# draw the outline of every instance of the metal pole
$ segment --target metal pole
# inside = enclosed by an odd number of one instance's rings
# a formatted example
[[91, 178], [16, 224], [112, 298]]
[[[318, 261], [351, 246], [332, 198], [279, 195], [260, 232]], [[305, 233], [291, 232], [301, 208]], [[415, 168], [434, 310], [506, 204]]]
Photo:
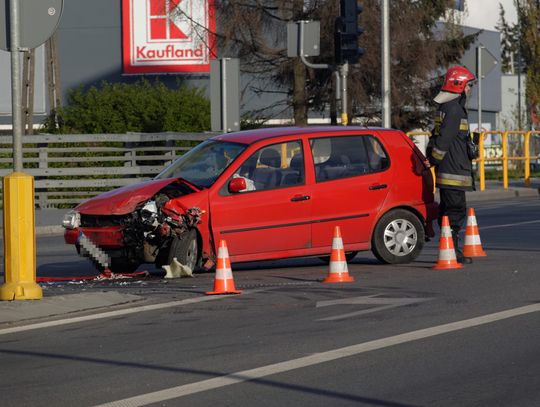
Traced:
[[349, 66], [348, 62], [346, 62], [340, 66], [341, 80], [341, 104], [342, 108], [341, 119], [341, 124], [344, 126], [348, 125], [348, 107], [347, 102], [348, 98], [347, 87], [347, 82], [348, 70]]
[[227, 96], [226, 92], [227, 92], [226, 69], [226, 57], [221, 60], [221, 69], [222, 73], [221, 78], [221, 93], [222, 99], [221, 97], [222, 113], [222, 128], [225, 133], [229, 132], [227, 120]]
[[10, 0], [10, 35], [11, 39], [10, 43], [11, 61], [11, 77], [12, 99], [12, 117], [13, 151], [13, 167], [15, 172], [22, 172], [23, 167], [22, 162], [22, 105], [21, 78], [20, 43], [20, 35], [19, 0]]
[[482, 60], [481, 55], [483, 47], [478, 45], [477, 50], [477, 66], [478, 88], [478, 93], [477, 97], [478, 103], [477, 109], [478, 117], [478, 131], [482, 133]]
[[382, 40], [381, 42], [382, 46], [381, 50], [382, 72], [382, 119], [383, 128], [391, 128], [391, 115], [390, 74], [390, 56], [389, 11], [389, 0], [381, 0], [381, 34]]
[[522, 130], [522, 121], [521, 119], [522, 115], [521, 110], [522, 112], [521, 99], [521, 46], [521, 39], [519, 40], [518, 51], [518, 74], [517, 72], [518, 85], [518, 130]]

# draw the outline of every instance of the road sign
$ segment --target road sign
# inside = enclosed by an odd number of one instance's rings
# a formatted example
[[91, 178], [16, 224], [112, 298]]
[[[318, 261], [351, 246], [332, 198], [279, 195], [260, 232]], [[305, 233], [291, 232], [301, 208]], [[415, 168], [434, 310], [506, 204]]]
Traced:
[[494, 68], [498, 63], [496, 58], [486, 47], [481, 47], [481, 71], [482, 72], [478, 73], [477, 64], [477, 56], [475, 52], [470, 52], [464, 55], [462, 59], [463, 65], [473, 72], [478, 76], [486, 77]]
[[[298, 57], [300, 53], [301, 48], [304, 56], [320, 56], [320, 21], [299, 21], [297, 22], [289, 22], [287, 25], [287, 45], [288, 57]], [[302, 36], [303, 42], [301, 45], [300, 40], [300, 29], [303, 30]]]
[[35, 48], [42, 44], [50, 38], [58, 26], [63, 9], [64, 0], [0, 0], [0, 48], [6, 51], [10, 51], [10, 34], [9, 11], [9, 5], [11, 1], [19, 1], [20, 29], [20, 47], [30, 49]]

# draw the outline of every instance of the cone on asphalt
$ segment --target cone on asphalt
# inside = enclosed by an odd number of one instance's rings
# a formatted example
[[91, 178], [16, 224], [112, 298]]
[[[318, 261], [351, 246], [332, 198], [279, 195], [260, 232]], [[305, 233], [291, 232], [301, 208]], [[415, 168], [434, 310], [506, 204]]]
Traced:
[[339, 225], [334, 228], [334, 233], [332, 243], [332, 247], [329, 266], [329, 272], [327, 276], [322, 282], [329, 283], [353, 282], [354, 278], [348, 274], [348, 269]]
[[464, 267], [462, 264], [457, 262], [455, 250], [450, 226], [448, 216], [443, 216], [442, 220], [440, 241], [439, 244], [439, 254], [437, 263], [431, 268], [436, 269], [456, 269]]
[[485, 257], [486, 255], [482, 247], [479, 233], [479, 229], [477, 223], [474, 210], [473, 208], [469, 208], [468, 210], [464, 244], [463, 249], [463, 255], [467, 257]]
[[220, 240], [216, 268], [216, 273], [214, 281], [214, 290], [206, 293], [206, 295], [235, 294], [240, 294], [242, 290], [236, 290], [234, 283], [226, 241], [224, 240]]

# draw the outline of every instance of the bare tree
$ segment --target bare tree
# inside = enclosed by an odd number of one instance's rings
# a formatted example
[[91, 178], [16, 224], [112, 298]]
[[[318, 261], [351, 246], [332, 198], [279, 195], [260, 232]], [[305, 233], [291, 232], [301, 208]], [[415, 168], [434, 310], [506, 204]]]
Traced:
[[[515, 24], [509, 24], [504, 17], [504, 9], [501, 8], [500, 20], [498, 26], [502, 33], [503, 37], [503, 64], [505, 63], [508, 70], [513, 70], [517, 64], [521, 72], [526, 74], [526, 96], [529, 113], [529, 119], [531, 124], [534, 128], [538, 128], [540, 124], [540, 1], [536, 0], [513, 0], [517, 11], [519, 21]], [[513, 61], [514, 67], [510, 66], [510, 61]]]
[[[314, 70], [303, 65], [298, 58], [286, 58], [286, 25], [287, 21], [316, 20], [321, 21], [321, 54], [315, 62], [333, 64], [334, 54], [333, 34], [335, 18], [339, 15], [339, 0], [216, 0], [218, 25], [217, 33], [221, 55], [240, 57], [242, 70], [254, 79], [250, 89], [255, 92], [278, 92], [284, 96], [285, 104], [281, 105], [282, 110], [293, 109], [296, 125], [307, 124], [307, 111], [328, 111], [333, 101], [332, 73], [328, 70]], [[435, 91], [438, 70], [458, 61], [466, 48], [474, 40], [474, 36], [467, 37], [451, 23], [438, 26], [437, 21], [446, 15], [453, 4], [454, 0], [392, 0], [391, 5], [392, 109], [392, 125], [405, 130], [425, 126], [430, 101]], [[369, 123], [380, 123], [381, 118], [380, 85], [380, 8], [378, 0], [360, 1], [365, 11], [360, 15], [360, 25], [366, 29], [358, 44], [367, 51], [358, 64], [351, 66], [349, 83], [350, 107], [350, 118]]]

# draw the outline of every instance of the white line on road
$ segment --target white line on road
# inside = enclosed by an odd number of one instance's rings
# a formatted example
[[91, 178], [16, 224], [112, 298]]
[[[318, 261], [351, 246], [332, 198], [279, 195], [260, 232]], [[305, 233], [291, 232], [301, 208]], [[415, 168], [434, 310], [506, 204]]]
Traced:
[[486, 226], [484, 227], [480, 226], [480, 230], [484, 230], [491, 229], [509, 227], [523, 225], [527, 224], [540, 223], [540, 220], [532, 220], [534, 221], [529, 221], [521, 222], [506, 224], [498, 225]]
[[483, 325], [518, 316], [540, 311], [540, 304], [534, 304], [455, 322], [436, 326], [376, 340], [336, 349], [278, 363], [238, 372], [227, 375], [162, 390], [103, 404], [97, 407], [128, 407], [143, 406], [219, 388], [301, 368], [307, 367], [384, 348], [469, 328]]
[[380, 311], [388, 309], [422, 302], [431, 300], [433, 298], [400, 298], [378, 297], [376, 293], [375, 295], [344, 298], [344, 299], [320, 301], [316, 303], [316, 307], [323, 307], [337, 305], [379, 305], [376, 307], [370, 308], [338, 315], [317, 319], [317, 321], [326, 321], [339, 320], [351, 317]]
[[[231, 296], [202, 296], [193, 298], [157, 304], [143, 306], [139, 306], [131, 308], [105, 312], [96, 314], [58, 320], [45, 322], [22, 326], [2, 329], [0, 329], [0, 335], [2, 335], [39, 329], [70, 324], [95, 320], [120, 316], [149, 311], [159, 310], [174, 307], [196, 303], [227, 298]], [[256, 292], [256, 290], [251, 290], [249, 291], [244, 291], [244, 294]]]

